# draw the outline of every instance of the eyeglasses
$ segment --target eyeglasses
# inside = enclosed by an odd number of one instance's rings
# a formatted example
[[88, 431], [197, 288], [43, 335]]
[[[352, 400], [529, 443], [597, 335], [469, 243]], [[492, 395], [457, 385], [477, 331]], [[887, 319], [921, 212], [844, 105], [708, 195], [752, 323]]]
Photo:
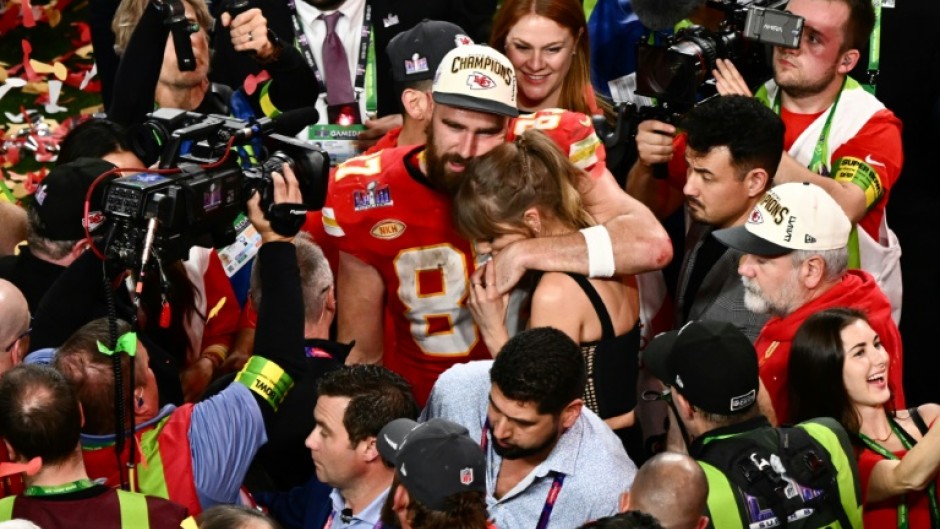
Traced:
[[8, 346], [3, 349], [3, 352], [10, 352], [17, 343], [31, 333], [31, 328], [32, 327], [28, 328], [22, 333], [15, 338]]

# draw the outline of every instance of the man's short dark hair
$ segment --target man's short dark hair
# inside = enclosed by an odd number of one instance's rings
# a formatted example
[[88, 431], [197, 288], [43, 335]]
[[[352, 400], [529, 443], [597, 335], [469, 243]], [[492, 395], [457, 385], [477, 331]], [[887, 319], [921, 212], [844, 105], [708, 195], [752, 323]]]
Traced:
[[569, 404], [582, 396], [586, 380], [586, 370], [580, 347], [570, 337], [558, 330], [547, 326], [524, 331], [511, 338], [499, 352], [490, 370], [491, 380], [507, 398], [519, 402], [535, 402], [540, 414], [558, 414]]
[[355, 364], [327, 373], [318, 383], [318, 392], [319, 396], [345, 397], [350, 399], [343, 418], [343, 424], [347, 431], [350, 441], [354, 445], [370, 437], [376, 437], [386, 424], [397, 418], [405, 418], [416, 419], [419, 411], [409, 383], [401, 376], [382, 366], [363, 364]]
[[716, 147], [727, 147], [734, 167], [738, 169], [740, 179], [753, 168], [764, 168], [772, 180], [782, 155], [784, 144], [784, 126], [782, 120], [772, 110], [755, 98], [737, 95], [715, 97], [696, 106], [683, 117], [682, 127], [687, 133], [687, 146], [698, 153], [706, 154]]
[[106, 118], [91, 118], [74, 127], [63, 139], [57, 160], [58, 165], [70, 162], [81, 157], [102, 158], [108, 154], [119, 151], [131, 151], [131, 145], [125, 128], [119, 124]]
[[[113, 347], [108, 318], [99, 318], [84, 325], [57, 349], [52, 365], [65, 376], [83, 407], [85, 414], [85, 433], [100, 435], [115, 432], [115, 382], [113, 357], [99, 352], [97, 346], [98, 341]], [[127, 395], [129, 391], [129, 371], [131, 363], [129, 356], [125, 354], [118, 354], [122, 370], [122, 394]], [[137, 384], [142, 383], [147, 366], [135, 361]], [[130, 331], [131, 325], [122, 320], [117, 320], [117, 336]]]
[[21, 365], [5, 373], [0, 383], [0, 433], [19, 455], [27, 459], [41, 457], [44, 465], [60, 463], [68, 459], [75, 451], [79, 443], [81, 428], [81, 414], [78, 402], [66, 379], [58, 372], [49, 367], [37, 365]]
[[875, 22], [875, 15], [873, 6], [871, 0], [840, 0], [846, 4], [849, 9], [849, 15], [844, 32], [844, 39], [842, 51], [846, 51], [852, 49], [863, 50], [867, 44], [873, 30]]
[[597, 519], [583, 525], [578, 529], [663, 529], [663, 526], [659, 523], [657, 519], [650, 514], [638, 511], [630, 511]]

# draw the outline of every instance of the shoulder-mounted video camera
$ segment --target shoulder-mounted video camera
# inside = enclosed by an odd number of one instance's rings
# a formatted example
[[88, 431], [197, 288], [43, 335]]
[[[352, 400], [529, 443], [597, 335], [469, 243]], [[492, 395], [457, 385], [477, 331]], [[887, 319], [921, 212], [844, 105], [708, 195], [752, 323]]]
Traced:
[[[111, 180], [105, 193], [104, 210], [113, 223], [105, 251], [107, 257], [118, 259], [128, 265], [138, 265], [149, 260], [150, 247], [161, 260], [168, 262], [186, 258], [192, 246], [221, 247], [233, 243], [236, 235], [233, 223], [245, 207], [245, 203], [255, 191], [261, 193], [261, 207], [266, 213], [273, 201], [272, 173], [289, 164], [297, 178], [306, 208], [317, 211], [324, 204], [329, 168], [329, 158], [327, 153], [292, 137], [271, 132], [294, 126], [291, 121], [315, 121], [315, 110], [302, 109], [284, 113], [281, 117], [250, 122], [222, 115], [209, 115], [164, 108], [151, 113], [132, 139], [133, 148], [140, 156], [159, 149], [161, 169], [177, 168], [175, 172], [145, 172]], [[251, 143], [251, 138], [260, 138], [261, 142]]]
[[717, 59], [730, 59], [749, 84], [767, 79], [772, 73], [764, 44], [793, 48], [799, 48], [804, 18], [778, 9], [787, 0], [707, 0], [706, 7], [724, 12], [725, 18], [718, 30], [713, 32], [701, 26], [690, 26], [679, 30], [667, 42], [659, 44], [639, 43], [637, 50], [636, 94], [652, 97], [681, 113], [690, 109], [702, 95], [703, 86], [715, 68]]

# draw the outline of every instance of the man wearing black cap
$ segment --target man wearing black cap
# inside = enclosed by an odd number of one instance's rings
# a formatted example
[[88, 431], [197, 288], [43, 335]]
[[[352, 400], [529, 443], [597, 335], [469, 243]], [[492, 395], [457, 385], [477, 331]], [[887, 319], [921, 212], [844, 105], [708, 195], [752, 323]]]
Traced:
[[[35, 313], [39, 303], [48, 288], [69, 265], [89, 247], [85, 237], [84, 201], [87, 191], [97, 177], [116, 166], [106, 161], [92, 158], [82, 158], [56, 167], [44, 178], [27, 209], [28, 221], [27, 246], [21, 248], [19, 255], [0, 258], [0, 278], [8, 280], [18, 287], [26, 297], [31, 311]], [[100, 233], [105, 220], [104, 213], [93, 206], [101, 203], [105, 186], [101, 183], [96, 186], [87, 220], [91, 234]]]
[[474, 43], [462, 28], [450, 22], [433, 20], [424, 20], [412, 28], [395, 36], [389, 43], [386, 49], [386, 54], [392, 66], [392, 74], [399, 92], [402, 111], [402, 126], [389, 131], [373, 146], [367, 150], [366, 155], [391, 147], [425, 144], [427, 139], [426, 130], [429, 123], [433, 106], [431, 99], [432, 82], [436, 71], [446, 53], [457, 46]]
[[395, 477], [382, 512], [382, 524], [407, 529], [482, 529], [489, 527], [485, 498], [485, 457], [479, 446], [469, 437], [467, 428], [443, 419], [432, 419], [422, 424], [403, 417], [384, 426], [377, 440], [377, 448], [384, 459], [395, 464]]
[[858, 473], [849, 439], [843, 428], [832, 418], [819, 418], [791, 427], [773, 428], [756, 406], [759, 387], [757, 357], [754, 347], [743, 333], [729, 323], [702, 320], [690, 322], [681, 329], [658, 335], [643, 352], [644, 364], [670, 388], [662, 396], [670, 405], [689, 452], [702, 466], [708, 481], [708, 509], [712, 527], [771, 527], [788, 524], [790, 528], [862, 527]]

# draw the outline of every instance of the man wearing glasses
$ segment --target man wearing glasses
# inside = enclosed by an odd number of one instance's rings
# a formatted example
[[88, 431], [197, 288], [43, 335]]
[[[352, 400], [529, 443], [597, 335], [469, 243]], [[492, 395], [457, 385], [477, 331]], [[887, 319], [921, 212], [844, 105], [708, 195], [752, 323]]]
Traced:
[[858, 474], [848, 434], [833, 418], [819, 418], [791, 427], [774, 428], [757, 406], [759, 387], [757, 355], [752, 344], [742, 332], [729, 323], [702, 320], [689, 322], [679, 330], [658, 335], [643, 352], [643, 361], [653, 374], [667, 385], [666, 393], [653, 397], [666, 400], [689, 453], [705, 471], [709, 490], [707, 504], [712, 527], [769, 527], [784, 525], [794, 528], [816, 528], [838, 524], [845, 529], [862, 527]]

